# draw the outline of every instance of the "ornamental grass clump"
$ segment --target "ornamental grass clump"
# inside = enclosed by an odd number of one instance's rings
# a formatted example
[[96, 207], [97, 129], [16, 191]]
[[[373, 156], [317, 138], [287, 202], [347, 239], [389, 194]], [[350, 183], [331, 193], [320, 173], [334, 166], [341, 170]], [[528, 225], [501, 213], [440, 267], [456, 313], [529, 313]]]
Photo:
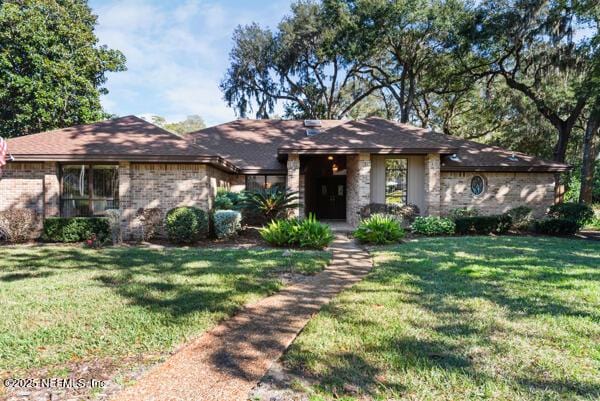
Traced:
[[375, 214], [368, 218], [361, 221], [357, 229], [354, 233], [354, 237], [363, 243], [382, 245], [395, 243], [401, 240], [405, 236], [405, 232], [401, 226], [400, 222], [395, 217], [381, 214]]
[[270, 244], [276, 246], [298, 246], [302, 248], [322, 249], [328, 246], [333, 240], [333, 235], [329, 226], [318, 221], [314, 215], [310, 214], [308, 218], [302, 220], [296, 219], [287, 219], [273, 220], [260, 230], [261, 237]]

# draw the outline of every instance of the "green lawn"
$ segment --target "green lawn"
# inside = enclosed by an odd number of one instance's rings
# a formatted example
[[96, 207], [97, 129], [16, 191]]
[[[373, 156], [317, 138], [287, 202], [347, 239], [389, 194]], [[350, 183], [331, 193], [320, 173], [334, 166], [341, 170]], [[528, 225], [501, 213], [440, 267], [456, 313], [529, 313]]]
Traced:
[[375, 252], [376, 268], [365, 281], [342, 293], [315, 318], [311, 321], [284, 358], [284, 364], [315, 382], [306, 388], [312, 400], [397, 400], [600, 400], [600, 242], [578, 240], [524, 237], [462, 237], [452, 238], [421, 239]]
[[242, 305], [277, 291], [282, 285], [276, 273], [283, 271], [314, 273], [325, 266], [330, 256], [325, 252], [293, 252], [291, 256], [282, 256], [281, 250], [229, 250], [110, 248], [99, 250], [51, 246], [47, 247], [0, 247], [0, 302], [3, 317], [0, 321], [0, 374], [8, 372], [17, 373], [41, 367], [64, 371], [63, 365], [105, 357], [118, 361], [123, 357], [149, 353], [165, 353], [192, 337], [197, 336], [220, 320], [232, 314]]

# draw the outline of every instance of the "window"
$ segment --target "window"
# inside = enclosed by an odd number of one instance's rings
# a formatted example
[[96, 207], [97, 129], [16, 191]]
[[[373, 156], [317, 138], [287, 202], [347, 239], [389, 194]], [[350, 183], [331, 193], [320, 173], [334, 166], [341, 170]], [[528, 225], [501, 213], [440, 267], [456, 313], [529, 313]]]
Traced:
[[280, 190], [284, 191], [286, 187], [286, 176], [280, 175], [246, 175], [246, 190], [251, 191], [257, 191], [265, 189], [275, 188], [279, 188]]
[[61, 171], [61, 183], [62, 187], [61, 202], [61, 216], [66, 217], [87, 216], [102, 215], [106, 209], [111, 209], [118, 208], [118, 187], [119, 182], [117, 165], [63, 165]]
[[401, 204], [403, 205], [407, 203], [407, 159], [385, 159], [385, 204]]
[[471, 180], [471, 186], [470, 184], [472, 194], [476, 196], [480, 195], [484, 192], [485, 188], [485, 182], [483, 177], [478, 175], [475, 175]]

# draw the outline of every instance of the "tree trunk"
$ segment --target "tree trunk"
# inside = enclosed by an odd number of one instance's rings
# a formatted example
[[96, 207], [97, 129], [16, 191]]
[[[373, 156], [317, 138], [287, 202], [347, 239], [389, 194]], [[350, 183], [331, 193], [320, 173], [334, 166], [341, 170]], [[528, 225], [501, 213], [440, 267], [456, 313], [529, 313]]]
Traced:
[[592, 198], [594, 175], [595, 152], [594, 139], [600, 125], [600, 107], [595, 107], [591, 111], [587, 121], [586, 128], [583, 139], [583, 156], [581, 172], [581, 186], [579, 200], [580, 203], [592, 204]]

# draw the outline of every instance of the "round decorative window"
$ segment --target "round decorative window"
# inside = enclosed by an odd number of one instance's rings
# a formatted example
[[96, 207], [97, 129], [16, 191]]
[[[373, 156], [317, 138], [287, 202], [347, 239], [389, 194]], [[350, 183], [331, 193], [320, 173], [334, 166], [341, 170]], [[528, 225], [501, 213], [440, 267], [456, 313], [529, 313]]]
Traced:
[[471, 186], [470, 184], [472, 194], [476, 196], [480, 195], [484, 192], [485, 188], [485, 182], [482, 176], [476, 175], [478, 176], [474, 176], [471, 180]]

